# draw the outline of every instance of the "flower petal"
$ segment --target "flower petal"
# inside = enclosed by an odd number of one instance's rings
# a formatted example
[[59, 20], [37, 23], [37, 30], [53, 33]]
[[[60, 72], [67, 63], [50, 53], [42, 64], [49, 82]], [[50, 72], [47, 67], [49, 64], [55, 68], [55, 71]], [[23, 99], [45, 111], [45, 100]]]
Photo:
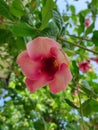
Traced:
[[55, 93], [54, 94], [59, 92], [63, 90], [65, 90], [66, 87], [69, 82], [71, 81], [72, 77], [71, 73], [69, 69], [66, 65], [67, 64], [62, 64], [60, 69], [55, 76], [54, 80], [49, 83], [51, 93]]
[[24, 75], [29, 78], [32, 79], [38, 79], [40, 75], [40, 72], [39, 67], [37, 62], [32, 61], [28, 55], [27, 51], [23, 51], [19, 56], [18, 55], [17, 62], [20, 66], [22, 70]]
[[30, 92], [34, 92], [40, 88], [45, 86], [46, 84], [47, 86], [47, 83], [45, 79], [43, 78], [45, 77], [42, 77], [37, 80], [32, 80], [28, 78], [27, 77], [25, 81], [27, 86], [30, 91]]
[[49, 52], [50, 48], [53, 47], [61, 48], [60, 44], [53, 40], [49, 38], [45, 37], [39, 37], [31, 41], [27, 44], [27, 50], [29, 55], [33, 60], [41, 58], [42, 56], [46, 56]]
[[65, 64], [69, 66], [69, 61], [67, 56], [66, 53], [65, 53], [60, 49], [53, 47], [50, 49], [50, 52], [57, 60], [59, 64], [65, 63]]

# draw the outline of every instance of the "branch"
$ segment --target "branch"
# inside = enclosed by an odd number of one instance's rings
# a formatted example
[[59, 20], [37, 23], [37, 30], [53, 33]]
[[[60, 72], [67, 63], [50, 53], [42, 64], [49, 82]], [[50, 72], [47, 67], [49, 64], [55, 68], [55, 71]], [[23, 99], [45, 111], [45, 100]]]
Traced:
[[73, 35], [69, 34], [65, 34], [71, 37], [80, 39], [81, 40], [90, 41], [91, 43], [92, 39], [86, 39], [86, 38]]
[[57, 39], [62, 41], [65, 42], [66, 42], [74, 46], [76, 46], [84, 50], [86, 50], [93, 53], [98, 55], [98, 52], [95, 51], [87, 48], [78, 44], [71, 42], [61, 37], [58, 37]]
[[[10, 71], [6, 79], [6, 86], [10, 85], [9, 84], [9, 83], [13, 69], [14, 69], [14, 63], [16, 60], [16, 55], [13, 59], [13, 61], [10, 67]], [[11, 72], [11, 70], [12, 70], [12, 71]]]

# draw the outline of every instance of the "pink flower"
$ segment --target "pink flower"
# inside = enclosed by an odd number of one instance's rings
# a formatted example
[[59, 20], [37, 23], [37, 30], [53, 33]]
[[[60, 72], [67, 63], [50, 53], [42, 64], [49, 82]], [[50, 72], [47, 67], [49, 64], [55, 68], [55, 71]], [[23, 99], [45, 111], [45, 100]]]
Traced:
[[93, 57], [89, 59], [92, 60], [96, 62], [98, 65], [98, 57]]
[[84, 61], [79, 63], [79, 67], [80, 71], [84, 72], [88, 72], [91, 68], [90, 62], [87, 60], [88, 61]]
[[57, 93], [65, 89], [68, 83], [71, 81], [72, 77], [69, 67], [69, 62], [65, 53], [63, 52], [62, 52], [60, 44], [53, 40], [49, 38], [45, 37], [39, 37], [31, 41], [27, 44], [27, 50], [23, 51], [19, 56], [18, 55], [17, 62], [20, 66], [22, 70], [24, 75], [26, 76], [26, 80], [25, 81], [28, 88], [31, 92], [35, 92], [38, 89], [46, 85], [49, 85], [51, 93]]
[[89, 27], [90, 25], [90, 18], [86, 18], [85, 21], [85, 27]]

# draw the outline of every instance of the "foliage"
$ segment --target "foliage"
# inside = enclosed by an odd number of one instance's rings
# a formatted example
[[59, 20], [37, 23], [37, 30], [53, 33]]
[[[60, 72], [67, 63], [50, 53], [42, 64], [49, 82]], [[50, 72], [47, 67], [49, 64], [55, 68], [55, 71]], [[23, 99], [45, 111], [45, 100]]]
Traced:
[[[4, 0], [0, 0], [0, 130], [97, 130], [98, 128], [98, 63], [91, 61], [92, 69], [85, 73], [84, 73], [79, 70], [78, 63], [90, 59], [90, 57], [98, 57], [98, 30], [96, 30], [95, 25], [96, 18], [98, 14], [98, 2], [95, 0], [87, 3], [88, 9], [82, 10], [77, 14], [75, 7], [66, 3], [66, 10], [62, 13], [60, 13], [58, 6], [56, 2], [52, 0]], [[70, 68], [73, 75], [72, 82], [67, 86], [66, 90], [62, 92], [55, 95], [51, 94], [48, 86], [40, 89], [34, 93], [31, 93], [28, 91], [24, 82], [25, 78], [22, 73], [19, 67], [16, 63], [16, 59], [19, 53], [25, 50], [27, 42], [39, 36], [46, 36], [54, 39], [59, 42], [62, 46], [64, 51], [68, 54], [70, 61]], [[89, 27], [87, 28], [84, 23], [86, 17], [90, 17], [91, 23]]]

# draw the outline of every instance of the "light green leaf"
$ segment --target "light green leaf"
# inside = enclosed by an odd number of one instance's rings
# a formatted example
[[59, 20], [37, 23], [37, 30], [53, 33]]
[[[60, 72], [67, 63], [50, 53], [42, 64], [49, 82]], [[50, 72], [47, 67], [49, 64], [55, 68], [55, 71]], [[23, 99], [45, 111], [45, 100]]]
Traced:
[[14, 0], [10, 8], [10, 12], [15, 16], [21, 16], [25, 14], [24, 7], [23, 9], [22, 1], [20, 0]]
[[75, 15], [75, 7], [72, 5], [70, 5], [70, 9], [73, 15], [74, 13]]
[[60, 15], [59, 11], [55, 10], [51, 11], [53, 12], [53, 17], [55, 22], [59, 29], [60, 30], [62, 30], [63, 24], [63, 20], [61, 14]]
[[64, 49], [64, 51], [69, 55], [67, 56], [71, 56], [75, 55], [75, 52], [71, 50], [67, 49]]

